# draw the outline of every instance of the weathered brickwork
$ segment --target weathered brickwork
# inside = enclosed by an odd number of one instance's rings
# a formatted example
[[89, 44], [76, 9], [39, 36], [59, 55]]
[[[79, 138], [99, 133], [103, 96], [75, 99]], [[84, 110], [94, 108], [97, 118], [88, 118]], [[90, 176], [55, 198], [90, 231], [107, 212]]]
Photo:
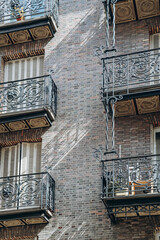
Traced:
[[[134, 218], [130, 220], [126, 219], [119, 221], [116, 225], [112, 225], [107, 215], [105, 207], [100, 197], [101, 193], [101, 163], [95, 160], [93, 156], [94, 149], [105, 145], [105, 117], [104, 108], [99, 96], [102, 78], [102, 70], [101, 61], [95, 56], [94, 52], [95, 48], [105, 44], [105, 17], [102, 3], [98, 0], [81, 0], [77, 1], [73, 0], [60, 0], [60, 19], [58, 31], [53, 39], [18, 45], [0, 49], [0, 56], [12, 55], [18, 52], [23, 52], [36, 49], [45, 49], [45, 74], [53, 70], [52, 76], [58, 88], [58, 111], [56, 119], [52, 126], [48, 129], [34, 130], [30, 130], [22, 132], [2, 134], [0, 136], [0, 145], [4, 146], [23, 141], [37, 139], [42, 141], [42, 171], [46, 166], [51, 167], [50, 172], [56, 182], [55, 211], [49, 223], [45, 226], [35, 226], [4, 229], [0, 229], [0, 239], [20, 239], [24, 236], [34, 236], [38, 235], [38, 240], [141, 240], [154, 240], [154, 228], [148, 218]], [[118, 151], [121, 144], [122, 156], [150, 153], [150, 124], [143, 121], [142, 117], [123, 117], [116, 120], [116, 150]], [[117, 25], [117, 49], [119, 53], [124, 53], [141, 50], [149, 48], [149, 34], [147, 22], [145, 21], [134, 22]], [[1, 67], [1, 76], [3, 80], [4, 64], [2, 60]], [[27, 231], [32, 233], [27, 235]]]
[[114, 239], [119, 240], [130, 240], [128, 239], [135, 240], [133, 239], [141, 240], [145, 240], [154, 239], [154, 228], [152, 222], [152, 220], [150, 220], [146, 217], [147, 218], [143, 217], [144, 218], [133, 218], [126, 220], [122, 220], [117, 224], [115, 225], [113, 229], [114, 235]]
[[4, 231], [0, 231], [0, 240], [15, 240], [20, 239], [20, 240], [24, 239], [29, 240], [27, 239], [32, 240], [37, 237], [37, 233], [39, 233], [41, 229], [41, 226], [35, 225], [31, 225], [33, 226], [23, 226], [11, 228], [5, 229], [2, 230]]
[[145, 117], [141, 116], [137, 116], [133, 117], [127, 117], [117, 118], [116, 121], [116, 145], [117, 151], [118, 153], [121, 145], [121, 153], [123, 157], [140, 155], [150, 154], [151, 147], [150, 136], [151, 129], [150, 128], [150, 124], [146, 122], [146, 121]]

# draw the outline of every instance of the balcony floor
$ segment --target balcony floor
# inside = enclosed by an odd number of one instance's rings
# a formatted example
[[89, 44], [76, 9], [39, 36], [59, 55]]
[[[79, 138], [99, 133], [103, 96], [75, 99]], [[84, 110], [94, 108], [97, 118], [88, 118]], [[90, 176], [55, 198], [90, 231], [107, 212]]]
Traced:
[[160, 97], [159, 99], [160, 93], [160, 88], [154, 88], [154, 89], [150, 87], [150, 88], [143, 89], [145, 88], [132, 89], [129, 94], [124, 93], [124, 95], [122, 92], [117, 95], [119, 95], [123, 96], [122, 100], [117, 102], [115, 105], [115, 115], [116, 117], [120, 117], [129, 116], [146, 114], [151, 113], [159, 112], [160, 110]]
[[139, 216], [139, 217], [144, 216], [153, 216], [160, 215], [160, 193], [156, 194], [148, 194], [141, 196], [125, 196], [113, 198], [102, 198], [108, 212], [109, 217], [113, 220], [113, 219], [118, 218], [134, 217]]
[[8, 208], [8, 211], [0, 211], [0, 228], [3, 227], [12, 227], [25, 225], [40, 224], [47, 224], [49, 220], [52, 216], [52, 213], [48, 210], [44, 210], [37, 207], [38, 208], [34, 208], [18, 209], [20, 210], [15, 209], [14, 211], [12, 208], [10, 212]]
[[54, 116], [50, 109], [37, 109], [37, 111], [28, 112], [21, 112], [16, 114], [14, 113], [8, 115], [6, 114], [0, 115], [0, 133], [3, 133], [16, 131], [30, 129], [46, 127], [50, 127], [51, 126], [51, 122], [54, 120]]
[[14, 44], [24, 43], [42, 39], [51, 38], [52, 38], [57, 30], [57, 26], [52, 17], [44, 16], [46, 17], [39, 17], [32, 19], [21, 20], [16, 22], [1, 24], [0, 27], [0, 47], [2, 47]]
[[54, 210], [54, 202], [55, 184], [54, 180], [50, 174], [46, 172], [41, 173], [35, 173], [20, 175], [4, 177], [0, 177], [0, 190], [1, 194], [0, 199], [0, 227], [11, 227], [23, 225], [40, 224], [44, 224], [48, 223], [49, 218], [51, 218]]

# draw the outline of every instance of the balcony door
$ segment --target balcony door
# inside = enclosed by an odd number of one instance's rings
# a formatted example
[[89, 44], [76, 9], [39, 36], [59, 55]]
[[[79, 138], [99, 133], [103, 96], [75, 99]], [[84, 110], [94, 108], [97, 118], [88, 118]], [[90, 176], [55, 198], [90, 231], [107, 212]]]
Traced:
[[3, 95], [4, 93], [3, 100], [3, 111], [5, 114], [8, 110], [9, 112], [16, 111], [25, 111], [25, 109], [29, 109], [33, 106], [38, 108], [38, 106], [42, 105], [43, 91], [42, 93], [43, 85], [42, 87], [43, 82], [43, 78], [37, 78], [43, 75], [43, 73], [44, 55], [41, 56], [37, 56], [29, 58], [25, 58], [12, 61], [9, 61], [5, 63], [5, 73], [4, 82]]
[[0, 201], [0, 205], [1, 209], [12, 208], [18, 208], [30, 205], [36, 204], [36, 199], [35, 194], [37, 197], [37, 191], [39, 192], [37, 185], [39, 175], [41, 164], [41, 142], [35, 143], [27, 143], [23, 142], [13, 146], [1, 148], [0, 161], [0, 190], [1, 194]]

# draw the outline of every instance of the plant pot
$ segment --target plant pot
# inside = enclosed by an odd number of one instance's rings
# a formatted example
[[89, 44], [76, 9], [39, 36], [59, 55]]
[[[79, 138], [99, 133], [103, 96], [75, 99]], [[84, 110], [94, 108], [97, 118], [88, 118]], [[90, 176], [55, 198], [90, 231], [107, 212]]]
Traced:
[[124, 188], [123, 190], [119, 191], [115, 191], [115, 196], [128, 196], [128, 188]]
[[20, 16], [15, 19], [18, 21], [20, 21], [25, 19], [25, 17], [24, 16]]

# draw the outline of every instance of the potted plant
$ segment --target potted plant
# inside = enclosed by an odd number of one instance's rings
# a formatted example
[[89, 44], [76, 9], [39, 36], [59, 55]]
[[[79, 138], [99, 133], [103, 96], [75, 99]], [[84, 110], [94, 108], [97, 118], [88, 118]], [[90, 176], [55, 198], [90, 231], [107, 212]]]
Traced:
[[11, 10], [12, 16], [14, 16], [17, 20], [18, 21], [24, 20], [25, 19], [24, 14], [24, 7], [20, 6], [20, 5], [19, 1], [14, 2], [16, 1], [11, 1]]

